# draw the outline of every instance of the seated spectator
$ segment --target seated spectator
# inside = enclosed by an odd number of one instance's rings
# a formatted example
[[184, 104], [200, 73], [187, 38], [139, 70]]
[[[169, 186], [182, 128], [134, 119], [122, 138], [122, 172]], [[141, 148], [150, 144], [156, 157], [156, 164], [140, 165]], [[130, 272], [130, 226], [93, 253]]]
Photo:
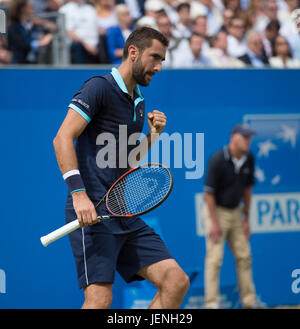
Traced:
[[154, 19], [155, 19], [159, 16], [157, 15], [165, 14], [167, 14], [166, 13], [164, 9], [164, 4], [162, 1], [158, 0], [147, 0], [144, 5], [144, 10], [145, 14], [144, 17], [150, 17]]
[[272, 20], [278, 19], [278, 5], [276, 0], [266, 0], [264, 3], [264, 14], [257, 19], [255, 24], [253, 27], [254, 30], [262, 34], [269, 22]]
[[278, 17], [280, 21], [282, 24], [283, 25], [287, 23], [291, 23], [292, 21], [292, 14], [296, 9], [300, 7], [300, 4], [298, 0], [285, 0], [286, 6], [285, 8], [279, 8], [278, 13]]
[[280, 24], [278, 20], [271, 20], [266, 27], [266, 28], [263, 35], [263, 43], [267, 58], [268, 57], [272, 57], [273, 55], [273, 48], [275, 40], [279, 32], [280, 28]]
[[173, 68], [195, 68], [206, 67], [211, 66], [211, 62], [207, 56], [202, 52], [202, 48], [204, 39], [204, 37], [194, 32], [189, 39], [188, 47], [181, 47], [174, 53]]
[[178, 21], [176, 25], [176, 30], [174, 33], [177, 37], [182, 38], [186, 38], [188, 39], [191, 35], [191, 23], [190, 8], [190, 4], [186, 2], [182, 2], [177, 8], [178, 17], [179, 17]]
[[115, 1], [113, 0], [94, 0], [93, 4], [96, 10], [98, 18], [98, 31], [100, 35], [105, 35], [107, 30], [111, 27], [115, 26], [118, 24], [117, 15], [115, 9]]
[[223, 0], [224, 6], [227, 9], [231, 9], [233, 12], [235, 17], [241, 14], [241, 5], [240, 0]]
[[260, 34], [254, 31], [251, 31], [247, 37], [247, 49], [246, 54], [238, 58], [242, 61], [247, 65], [257, 68], [262, 68], [270, 64], [269, 63], [267, 56], [265, 54], [263, 46], [262, 38]]
[[70, 0], [58, 10], [59, 12], [65, 15], [65, 21], [67, 33], [71, 46], [70, 45], [72, 64], [91, 64], [98, 63], [98, 42], [99, 38], [98, 33], [98, 19], [96, 11], [93, 6], [86, 3], [82, 0]]
[[223, 19], [222, 18], [222, 9], [220, 3], [219, 3], [215, 0], [194, 0], [191, 4], [191, 15], [193, 18], [200, 15], [203, 15], [207, 17], [208, 29], [208, 35], [211, 36], [215, 35], [220, 29], [222, 24]]
[[300, 68], [300, 61], [296, 59], [293, 58], [292, 55], [288, 42], [283, 36], [279, 35], [278, 35], [275, 40], [274, 47], [274, 56], [270, 58], [269, 63], [270, 61], [270, 66], [274, 68]]
[[116, 9], [118, 21], [118, 25], [110, 28], [107, 32], [107, 46], [110, 62], [112, 64], [117, 65], [121, 63], [123, 54], [123, 50], [125, 42], [132, 30], [132, 19], [128, 8], [125, 4], [116, 5]]
[[246, 26], [247, 31], [252, 29], [256, 24], [258, 22], [265, 17], [264, 8], [264, 0], [250, 0], [248, 8], [241, 13], [240, 15], [244, 18]]
[[8, 50], [5, 43], [4, 38], [0, 36], [0, 66], [7, 64], [9, 64], [11, 61], [11, 54]]
[[230, 25], [232, 18], [235, 16], [233, 10], [229, 8], [225, 8], [223, 12], [223, 23], [220, 29], [222, 31], [226, 32], [228, 35], [228, 29]]
[[173, 27], [169, 18], [166, 14], [162, 14], [157, 17], [156, 21], [157, 25], [157, 29], [163, 34], [166, 36], [169, 42], [169, 46], [167, 49], [166, 53], [165, 60], [162, 64], [166, 67], [172, 67], [173, 59], [173, 53], [177, 50], [183, 39], [184, 38], [179, 38], [174, 35]]
[[229, 33], [227, 41], [228, 45], [227, 46], [227, 51], [229, 55], [235, 57], [239, 57], [245, 54], [247, 49], [245, 37], [245, 22], [242, 18], [238, 17], [234, 17], [231, 21], [228, 31]]
[[193, 19], [192, 30], [194, 32], [198, 33], [202, 35], [206, 38], [208, 37], [208, 28], [207, 19], [205, 15], [199, 15]]
[[[163, 3], [163, 9], [169, 18], [171, 22], [173, 25], [177, 24], [179, 18], [178, 16], [177, 9], [178, 5], [182, 2], [179, 0], [158, 0]], [[148, 1], [150, 0], [146, 0]]]
[[204, 51], [209, 48], [209, 41], [207, 20], [206, 16], [201, 15], [199, 16], [198, 16], [193, 20], [192, 31], [204, 36], [204, 39], [202, 47], [203, 51]]
[[134, 23], [145, 14], [144, 10], [144, 6], [145, 0], [117, 0], [117, 4], [125, 4], [128, 8], [131, 18]]
[[147, 16], [143, 16], [136, 22], [135, 27], [144, 27], [142, 26], [150, 27], [154, 29], [157, 29], [157, 25], [156, 20], [154, 17]]
[[12, 54], [12, 64], [28, 64], [36, 62], [39, 48], [49, 45], [52, 40], [52, 34], [47, 32], [43, 27], [33, 23], [32, 17], [34, 13], [34, 9], [30, 0], [13, 0], [9, 9], [9, 24], [7, 33], [8, 43], [8, 47]]
[[292, 52], [293, 58], [297, 58], [300, 62], [300, 9], [296, 9], [291, 16], [292, 20], [290, 24], [287, 23], [283, 25], [280, 29], [279, 34], [285, 37], [289, 43]]
[[212, 66], [220, 68], [240, 68], [245, 67], [245, 64], [241, 61], [227, 54], [227, 34], [223, 31], [219, 31], [211, 40], [211, 48], [206, 51], [206, 53], [205, 53], [210, 60], [212, 64]]

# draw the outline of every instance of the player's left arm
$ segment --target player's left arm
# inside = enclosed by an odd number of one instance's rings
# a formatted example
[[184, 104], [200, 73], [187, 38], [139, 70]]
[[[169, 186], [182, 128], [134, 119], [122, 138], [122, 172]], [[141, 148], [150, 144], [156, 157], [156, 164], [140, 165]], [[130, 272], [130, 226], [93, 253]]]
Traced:
[[243, 224], [244, 228], [244, 232], [247, 238], [249, 239], [250, 235], [250, 231], [249, 216], [250, 205], [251, 201], [252, 193], [252, 186], [249, 186], [245, 188], [243, 192], [243, 201], [244, 205], [243, 210], [244, 216], [244, 220]]
[[166, 115], [164, 113], [157, 110], [154, 110], [152, 113], [148, 113], [147, 117], [148, 121], [149, 129], [149, 133], [141, 140], [140, 145], [140, 152], [137, 156], [136, 159], [136, 163], [131, 167], [134, 167], [147, 153], [150, 149], [153, 144], [159, 139], [159, 137], [166, 125], [167, 119]]

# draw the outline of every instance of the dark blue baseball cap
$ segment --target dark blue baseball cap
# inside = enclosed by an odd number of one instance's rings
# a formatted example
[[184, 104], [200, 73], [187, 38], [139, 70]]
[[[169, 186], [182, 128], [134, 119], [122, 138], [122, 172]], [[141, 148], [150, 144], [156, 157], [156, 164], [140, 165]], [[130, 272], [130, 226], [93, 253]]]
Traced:
[[243, 136], [247, 136], [256, 135], [256, 131], [250, 128], [251, 127], [247, 124], [241, 123], [243, 124], [238, 124], [232, 128], [231, 135], [238, 133], [242, 134]]

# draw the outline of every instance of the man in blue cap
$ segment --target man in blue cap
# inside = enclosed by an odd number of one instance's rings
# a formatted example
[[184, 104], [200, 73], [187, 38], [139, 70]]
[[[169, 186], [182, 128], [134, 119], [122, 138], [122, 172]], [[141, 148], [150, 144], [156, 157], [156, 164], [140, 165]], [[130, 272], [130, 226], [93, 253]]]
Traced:
[[[227, 240], [235, 259], [240, 295], [243, 308], [256, 308], [256, 295], [252, 277], [251, 258], [251, 254], [249, 242], [250, 233], [249, 218], [249, 210], [253, 184], [254, 186], [254, 157], [249, 151], [251, 138], [255, 133], [247, 124], [238, 124], [232, 128], [229, 144], [211, 156], [208, 166], [204, 189], [204, 198], [205, 202], [203, 213], [205, 222], [206, 242], [205, 277], [205, 302], [207, 308], [220, 308], [219, 283], [219, 274], [223, 259], [224, 243]], [[243, 206], [240, 205], [243, 200]]]

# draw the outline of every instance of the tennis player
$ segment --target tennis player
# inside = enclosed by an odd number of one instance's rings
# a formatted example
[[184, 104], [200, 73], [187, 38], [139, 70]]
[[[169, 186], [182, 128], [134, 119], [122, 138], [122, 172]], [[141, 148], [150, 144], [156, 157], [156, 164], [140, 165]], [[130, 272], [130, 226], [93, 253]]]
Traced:
[[[157, 287], [157, 292], [148, 308], [179, 308], [189, 286], [189, 279], [171, 255], [161, 238], [141, 218], [98, 220], [96, 215], [105, 215], [105, 209], [95, 210], [95, 205], [105, 194], [109, 188], [129, 168], [100, 168], [98, 154], [104, 148], [96, 138], [102, 133], [112, 133], [116, 140], [116, 150], [119, 150], [119, 125], [126, 125], [128, 135], [142, 132], [145, 113], [144, 99], [137, 85], [148, 86], [154, 74], [161, 71], [168, 43], [167, 39], [159, 32], [146, 26], [133, 31], [125, 43], [122, 63], [118, 69], [114, 68], [108, 75], [93, 77], [86, 81], [70, 102], [68, 112], [53, 142], [58, 164], [69, 189], [66, 205], [66, 221], [69, 222], [77, 218], [82, 227], [69, 235], [77, 269], [79, 287], [84, 289], [85, 300], [82, 308], [109, 308], [112, 301], [112, 288], [116, 269], [126, 282], [147, 279]], [[150, 137], [160, 135], [166, 124], [166, 116], [160, 110], [147, 114], [149, 133], [141, 142], [146, 141], [149, 148], [156, 138]], [[127, 146], [128, 153], [136, 146]], [[117, 162], [120, 156], [117, 151]]]

